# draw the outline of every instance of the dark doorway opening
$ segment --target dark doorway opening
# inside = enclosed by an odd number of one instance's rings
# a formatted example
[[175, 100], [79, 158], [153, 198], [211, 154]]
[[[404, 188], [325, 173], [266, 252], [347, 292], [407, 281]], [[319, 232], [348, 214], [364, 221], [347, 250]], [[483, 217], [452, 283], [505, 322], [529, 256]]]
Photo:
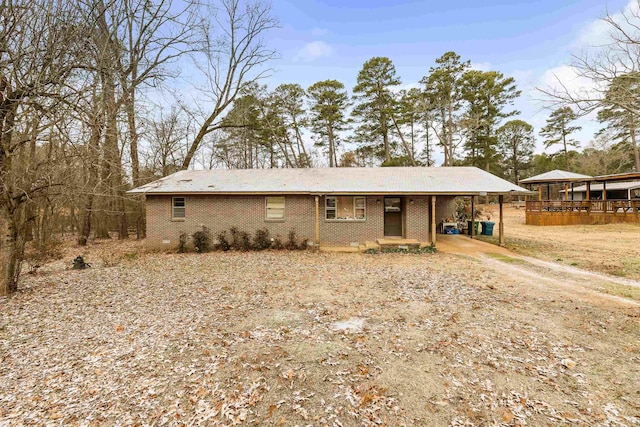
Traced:
[[402, 217], [403, 207], [403, 198], [399, 197], [384, 197], [384, 237], [402, 237], [403, 235]]

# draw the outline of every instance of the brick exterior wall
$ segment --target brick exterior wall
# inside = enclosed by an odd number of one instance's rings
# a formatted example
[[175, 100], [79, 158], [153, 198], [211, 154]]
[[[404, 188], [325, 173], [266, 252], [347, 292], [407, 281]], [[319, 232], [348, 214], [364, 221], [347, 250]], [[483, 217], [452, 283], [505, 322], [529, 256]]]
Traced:
[[436, 196], [436, 223], [440, 223], [442, 221], [447, 218], [453, 218], [455, 213], [455, 197], [451, 196]]
[[[214, 236], [220, 232], [235, 227], [252, 235], [259, 229], [268, 228], [272, 237], [279, 236], [284, 242], [290, 230], [294, 229], [299, 239], [315, 239], [315, 196], [301, 195], [285, 195], [285, 220], [266, 220], [265, 196], [222, 196], [204, 195], [186, 196], [185, 220], [172, 220], [172, 196], [147, 195], [146, 201], [147, 235], [146, 243], [149, 248], [177, 248], [180, 233], [185, 232], [189, 235], [205, 226], [209, 228]], [[320, 231], [320, 244], [327, 246], [349, 246], [352, 242], [363, 243], [368, 240], [373, 241], [384, 236], [383, 196], [366, 196], [366, 217], [365, 221], [353, 220], [325, 220], [325, 197], [319, 199]], [[430, 229], [430, 196], [406, 196], [405, 201], [404, 229], [406, 238], [428, 242]], [[453, 197], [438, 196], [436, 200], [436, 220], [452, 215]]]
[[268, 228], [272, 237], [279, 236], [285, 242], [290, 230], [294, 229], [299, 239], [314, 238], [315, 230], [314, 226], [315, 210], [314, 199], [307, 196], [285, 196], [285, 220], [266, 220], [265, 196], [226, 196], [199, 195], [195, 196], [186, 196], [186, 212], [184, 220], [172, 220], [171, 208], [172, 196], [147, 196], [146, 203], [147, 227], [147, 245], [152, 248], [171, 247], [177, 247], [179, 236], [183, 231], [189, 234], [201, 229], [203, 225], [210, 229], [214, 237], [220, 232], [235, 227], [252, 235], [259, 229]]

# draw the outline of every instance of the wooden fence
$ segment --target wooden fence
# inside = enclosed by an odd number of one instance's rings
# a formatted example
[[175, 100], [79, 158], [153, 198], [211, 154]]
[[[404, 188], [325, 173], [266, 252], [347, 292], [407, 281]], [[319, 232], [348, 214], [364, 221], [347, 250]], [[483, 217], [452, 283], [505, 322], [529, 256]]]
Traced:
[[611, 200], [569, 201], [549, 200], [542, 200], [526, 201], [526, 223], [532, 225], [561, 225], [611, 223], [627, 222], [632, 223], [640, 223], [640, 199], [613, 199]]

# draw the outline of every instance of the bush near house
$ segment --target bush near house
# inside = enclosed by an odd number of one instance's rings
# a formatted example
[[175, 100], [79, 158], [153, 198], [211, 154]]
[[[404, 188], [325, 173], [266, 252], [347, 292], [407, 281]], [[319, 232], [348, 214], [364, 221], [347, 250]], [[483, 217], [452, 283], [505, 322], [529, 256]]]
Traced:
[[[290, 250], [303, 250], [309, 248], [309, 240], [305, 239], [299, 240], [296, 232], [293, 228], [289, 232], [285, 244], [279, 235], [271, 239], [269, 230], [265, 228], [256, 230], [252, 239], [250, 233], [241, 230], [235, 227], [222, 231], [216, 235], [216, 241], [212, 239], [210, 230], [204, 226], [203, 229], [195, 232], [191, 234], [191, 238], [195, 252], [204, 253], [212, 250], [223, 251], [235, 250], [245, 252], [250, 250], [259, 251], [270, 249], [279, 250], [285, 249]], [[185, 232], [181, 233], [177, 253], [183, 253], [188, 252], [188, 236]]]

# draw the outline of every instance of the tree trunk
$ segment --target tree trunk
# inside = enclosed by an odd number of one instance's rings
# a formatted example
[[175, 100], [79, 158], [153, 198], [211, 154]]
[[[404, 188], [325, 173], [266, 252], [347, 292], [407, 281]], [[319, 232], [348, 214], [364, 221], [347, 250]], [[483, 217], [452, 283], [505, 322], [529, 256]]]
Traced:
[[429, 120], [427, 117], [425, 120], [425, 142], [426, 162], [426, 166], [429, 167], [432, 165], [431, 160], [431, 148], [430, 144], [429, 131], [430, 127]]
[[513, 157], [512, 162], [513, 160], [513, 166], [515, 182], [515, 185], [519, 185], [519, 176], [518, 163], [517, 148], [518, 147], [514, 146], [512, 155]]
[[110, 210], [108, 206], [104, 204], [108, 201], [103, 199], [100, 207], [93, 216], [95, 227], [95, 231], [94, 235], [95, 239], [110, 239], [109, 230], [109, 225], [108, 216], [106, 211]]
[[[105, 6], [102, 0], [99, 5], [100, 14], [97, 21], [98, 25], [98, 38], [101, 50], [99, 54], [100, 77], [102, 84], [102, 100], [105, 116], [104, 157], [103, 163], [104, 167], [103, 182], [109, 186], [108, 191], [111, 201], [110, 205], [117, 211], [119, 221], [118, 232], [118, 239], [128, 239], [127, 227], [127, 221], [124, 202], [124, 190], [122, 186], [122, 172], [121, 157], [118, 142], [118, 113], [119, 107], [116, 97], [116, 79], [118, 74], [116, 68], [120, 60], [120, 46], [113, 42], [105, 16]], [[125, 92], [122, 97], [128, 98]]]
[[24, 246], [20, 238], [19, 227], [15, 219], [15, 213], [13, 214], [5, 208], [3, 212], [6, 228], [7, 228], [2, 249], [2, 274], [0, 286], [0, 296], [5, 296], [15, 292], [18, 288], [18, 283], [23, 255]]
[[333, 167], [337, 165], [334, 164], [334, 149], [335, 151], [334, 142], [333, 130], [331, 126], [332, 125], [328, 125], [328, 134], [329, 154], [328, 152], [329, 158], [329, 167]]
[[[132, 86], [129, 91], [125, 91], [126, 95], [124, 101], [125, 107], [127, 111], [127, 118], [130, 143], [130, 151], [133, 187], [135, 188], [140, 185], [139, 168], [138, 141], [138, 134], [136, 129], [135, 104], [135, 88]], [[143, 202], [136, 200], [134, 208], [136, 215], [136, 239], [144, 238], [146, 234], [143, 224], [145, 219], [142, 215], [143, 207]], [[121, 225], [126, 227], [126, 217]], [[132, 79], [135, 79], [135, 74]]]
[[447, 125], [446, 112], [444, 108], [441, 108], [440, 112], [442, 129], [442, 137], [440, 140], [443, 148], [444, 162], [443, 161], [444, 166], [449, 166], [449, 150], [448, 141], [449, 139], [447, 135]]
[[122, 174], [121, 161], [118, 144], [117, 125], [117, 106], [115, 96], [115, 84], [109, 72], [104, 73], [103, 86], [103, 98], [105, 103], [106, 121], [104, 144], [105, 160], [106, 166], [109, 171], [106, 182], [109, 186], [109, 191], [112, 201], [111, 205], [116, 211], [118, 215], [118, 239], [128, 239], [127, 227], [128, 229], [124, 201], [124, 192], [122, 188]]
[[392, 120], [395, 127], [399, 135], [404, 148], [412, 164], [412, 166], [417, 166], [417, 165], [413, 156], [413, 152], [410, 149], [399, 127], [395, 118], [396, 117], [392, 115]]
[[565, 161], [565, 170], [569, 171], [568, 153], [566, 140], [566, 136], [563, 135], [563, 146]]
[[636, 138], [635, 121], [633, 117], [631, 117], [630, 128], [630, 136], [632, 143], [634, 155], [634, 159], [635, 167], [636, 172], [640, 172], [640, 151], [637, 144]]
[[85, 246], [90, 236], [92, 223], [92, 213], [95, 201], [95, 193], [100, 179], [98, 166], [100, 147], [100, 142], [104, 127], [104, 117], [102, 113], [101, 105], [98, 102], [94, 107], [91, 115], [89, 124], [90, 130], [89, 141], [87, 149], [86, 166], [86, 171], [87, 193], [82, 214], [82, 222], [78, 239], [78, 244]]
[[385, 158], [385, 162], [390, 162], [391, 160], [390, 150], [389, 143], [389, 138], [387, 125], [385, 116], [383, 116], [381, 122], [381, 128], [383, 139], [384, 154]]
[[78, 239], [78, 244], [82, 246], [86, 245], [90, 235], [91, 229], [91, 218], [93, 202], [94, 197], [92, 193], [87, 194], [87, 200], [84, 209], [83, 215], [80, 235]]
[[453, 106], [450, 104], [448, 107], [448, 118], [447, 122], [448, 124], [447, 139], [447, 143], [449, 152], [448, 159], [448, 164], [445, 166], [451, 166], [453, 159], [452, 160], [453, 154]]

